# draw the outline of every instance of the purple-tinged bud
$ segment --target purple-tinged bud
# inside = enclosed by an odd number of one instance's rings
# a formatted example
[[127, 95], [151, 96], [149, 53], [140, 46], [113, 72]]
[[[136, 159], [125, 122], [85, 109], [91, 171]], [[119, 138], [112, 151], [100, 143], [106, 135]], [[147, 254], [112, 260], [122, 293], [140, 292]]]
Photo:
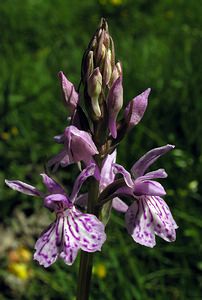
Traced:
[[113, 138], [115, 138], [117, 137], [117, 133], [116, 120], [119, 112], [122, 107], [123, 103], [123, 91], [122, 80], [122, 76], [119, 76], [115, 82], [113, 84], [109, 91], [108, 100], [108, 104], [107, 102], [108, 108], [108, 124], [110, 132]]
[[88, 95], [90, 96], [91, 100], [92, 108], [96, 116], [97, 117], [101, 117], [101, 112], [99, 104], [99, 97], [101, 93], [102, 89], [102, 76], [100, 72], [98, 66], [93, 72], [89, 78], [88, 81]]
[[70, 126], [66, 128], [64, 133], [65, 139], [64, 143], [65, 147], [66, 150], [76, 163], [77, 162], [83, 160], [86, 164], [90, 162], [92, 156], [98, 153], [97, 149], [94, 143], [90, 134], [84, 131], [80, 130], [79, 130], [74, 126]]
[[111, 58], [111, 51], [109, 48], [108, 51], [107, 51], [104, 65], [103, 78], [104, 81], [107, 86], [111, 78], [112, 73]]
[[98, 64], [103, 56], [103, 47], [104, 37], [105, 33], [103, 29], [100, 29], [98, 36], [98, 44], [96, 56], [96, 63]]
[[50, 167], [54, 166], [54, 170], [55, 169], [60, 165], [63, 167], [70, 165], [68, 164], [76, 163], [80, 161], [82, 161], [87, 165], [92, 161], [92, 157], [96, 154], [98, 154], [98, 151], [95, 144], [94, 143], [91, 135], [87, 132], [79, 129], [72, 125], [68, 127], [67, 127], [62, 135], [55, 137], [55, 140], [60, 143], [64, 143], [64, 147], [61, 152], [52, 158], [48, 163], [48, 167]]
[[113, 69], [113, 70], [110, 81], [109, 85], [112, 86], [112, 84], [116, 81], [118, 77], [122, 76], [122, 66], [120, 62], [117, 62]]
[[65, 103], [68, 107], [70, 111], [71, 114], [73, 114], [77, 106], [79, 100], [79, 96], [75, 89], [73, 84], [68, 80], [62, 71], [61, 70], [58, 74], [60, 81], [62, 89], [64, 99]]
[[142, 118], [147, 107], [148, 101], [148, 97], [150, 93], [151, 89], [149, 87], [148, 89], [144, 91], [144, 92], [137, 96], [132, 100], [130, 101], [125, 109], [124, 114], [124, 118], [127, 124], [129, 129], [138, 124]]

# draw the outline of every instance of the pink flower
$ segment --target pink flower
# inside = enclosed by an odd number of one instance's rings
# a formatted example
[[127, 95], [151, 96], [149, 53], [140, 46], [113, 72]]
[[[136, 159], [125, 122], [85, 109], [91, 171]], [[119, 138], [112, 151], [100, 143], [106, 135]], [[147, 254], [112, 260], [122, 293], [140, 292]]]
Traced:
[[[129, 233], [136, 242], [149, 247], [153, 247], [156, 243], [155, 238], [156, 234], [165, 240], [170, 242], [176, 240], [176, 235], [175, 231], [178, 227], [172, 216], [168, 206], [162, 198], [166, 193], [162, 185], [154, 180], [154, 179], [167, 177], [165, 170], [161, 169], [154, 171], [145, 174], [146, 169], [160, 157], [175, 147], [171, 145], [167, 145], [162, 147], [156, 148], [148, 152], [134, 164], [131, 170], [132, 177], [121, 165], [114, 164], [114, 169], [115, 173], [121, 173], [124, 177], [126, 183], [125, 187], [119, 189], [115, 194], [120, 197], [123, 196], [129, 196], [135, 199], [135, 200], [127, 209], [125, 216], [126, 226]], [[116, 203], [113, 207], [116, 208]], [[118, 208], [119, 203], [117, 203]]]
[[95, 164], [91, 164], [79, 174], [75, 182], [72, 192], [70, 196], [67, 195], [62, 187], [54, 180], [45, 174], [41, 174], [45, 185], [47, 189], [47, 194], [44, 194], [32, 186], [20, 181], [12, 181], [6, 180], [6, 184], [11, 188], [25, 194], [33, 196], [42, 197], [44, 200], [44, 206], [50, 210], [55, 212], [56, 218], [54, 222], [50, 224], [48, 228], [41, 234], [35, 245], [35, 250], [34, 259], [38, 261], [41, 266], [48, 267], [56, 261], [58, 257], [62, 258], [67, 265], [71, 265], [74, 261], [77, 255], [79, 248], [87, 252], [93, 252], [101, 250], [102, 245], [106, 239], [106, 235], [104, 231], [104, 225], [94, 215], [80, 212], [75, 206], [74, 204], [77, 200], [79, 191], [83, 183], [89, 176], [93, 176], [95, 171]]

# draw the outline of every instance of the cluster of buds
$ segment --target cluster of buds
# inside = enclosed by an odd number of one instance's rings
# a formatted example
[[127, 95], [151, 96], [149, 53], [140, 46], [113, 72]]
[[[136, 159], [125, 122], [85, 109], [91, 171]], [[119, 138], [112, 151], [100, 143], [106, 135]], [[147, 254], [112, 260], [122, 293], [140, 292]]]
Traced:
[[100, 26], [93, 37], [84, 55], [82, 65], [82, 81], [84, 85], [84, 96], [86, 107], [93, 122], [103, 123], [102, 129], [104, 130], [106, 138], [108, 130], [113, 138], [117, 138], [116, 122], [117, 116], [123, 105], [122, 68], [120, 62], [115, 62], [115, 53], [113, 40], [109, 33], [106, 21], [102, 18]]
[[[71, 194], [67, 194], [64, 188], [47, 174], [42, 173], [42, 179], [46, 189], [45, 193], [30, 185], [17, 180], [7, 180], [6, 184], [11, 188], [28, 195], [43, 198], [44, 206], [56, 214], [56, 219], [39, 238], [35, 246], [36, 251], [34, 257], [43, 267], [48, 267], [60, 257], [69, 265], [73, 263], [80, 248], [87, 252], [93, 252], [99, 250], [106, 239], [105, 228], [112, 209], [116, 210], [125, 214], [126, 227], [133, 240], [140, 244], [150, 247], [155, 245], [155, 234], [167, 241], [174, 241], [176, 237], [175, 232], [177, 226], [167, 205], [162, 198], [166, 193], [162, 185], [156, 179], [168, 177], [165, 170], [161, 169], [146, 173], [147, 169], [160, 157], [175, 147], [171, 145], [167, 145], [151, 150], [135, 162], [130, 172], [116, 163], [117, 145], [121, 140], [142, 118], [147, 107], [150, 89], [146, 90], [128, 103], [124, 110], [122, 119], [117, 121], [119, 113], [123, 105], [122, 68], [120, 62], [115, 62], [115, 54], [113, 41], [109, 33], [106, 21], [102, 19], [100, 25], [83, 56], [81, 78], [81, 82], [77, 91], [74, 86], [65, 76], [63, 72], [59, 72], [64, 101], [69, 110], [69, 125], [64, 129], [63, 133], [55, 137], [55, 141], [63, 146], [61, 151], [49, 161], [48, 165], [56, 170], [59, 166], [66, 167], [70, 164], [79, 163], [81, 172], [75, 181]], [[90, 176], [89, 192], [82, 194], [80, 190], [82, 185]], [[80, 90], [82, 84], [84, 90]]]

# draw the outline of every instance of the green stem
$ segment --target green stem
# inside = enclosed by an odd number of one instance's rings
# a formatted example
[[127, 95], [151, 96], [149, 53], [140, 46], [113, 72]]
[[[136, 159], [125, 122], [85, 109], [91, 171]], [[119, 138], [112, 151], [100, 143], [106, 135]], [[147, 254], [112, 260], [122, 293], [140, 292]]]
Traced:
[[[89, 253], [87, 252], [81, 251], [80, 261], [79, 274], [78, 283], [77, 296], [76, 300], [89, 300], [90, 286], [92, 274], [93, 260], [93, 253]], [[89, 194], [87, 212], [89, 213], [96, 214], [96, 206], [98, 197], [99, 189], [99, 183], [94, 179], [96, 178], [91, 178], [90, 180], [89, 187], [89, 191], [88, 196]]]

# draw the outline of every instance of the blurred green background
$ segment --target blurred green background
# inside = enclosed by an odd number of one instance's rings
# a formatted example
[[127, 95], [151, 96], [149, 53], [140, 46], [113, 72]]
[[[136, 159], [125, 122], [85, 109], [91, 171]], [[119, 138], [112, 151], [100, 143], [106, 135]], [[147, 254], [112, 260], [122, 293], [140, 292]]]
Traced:
[[[58, 71], [63, 70], [71, 81], [77, 86], [80, 79], [80, 66], [83, 53], [102, 16], [106, 17], [115, 43], [117, 59], [122, 61], [124, 73], [124, 91], [125, 103], [148, 87], [152, 88], [149, 105], [142, 122], [132, 131], [119, 147], [118, 162], [129, 168], [133, 162], [149, 149], [169, 143], [176, 145], [176, 149], [157, 162], [153, 168], [164, 167], [170, 176], [163, 183], [167, 190], [166, 200], [179, 227], [176, 242], [170, 244], [157, 238], [157, 246], [152, 250], [134, 243], [125, 230], [123, 216], [114, 213], [107, 229], [108, 239], [101, 253], [96, 254], [91, 299], [104, 300], [118, 299], [129, 300], [145, 300], [150, 299], [161, 300], [202, 299], [202, 234], [202, 201], [200, 180], [202, 171], [202, 86], [201, 82], [202, 60], [202, 2], [194, 0], [99, 0], [72, 1], [68, 0], [2, 0], [0, 4], [0, 60], [1, 64], [0, 87], [0, 212], [1, 223], [0, 228], [0, 299], [63, 299], [74, 300], [79, 258], [71, 268], [59, 261], [45, 271], [30, 259], [35, 241], [38, 235], [50, 221], [50, 213], [42, 208], [42, 201], [16, 193], [4, 186], [4, 178], [20, 179], [43, 188], [38, 174], [43, 171], [45, 161], [57, 153], [59, 147], [52, 142], [52, 136], [63, 132], [66, 122], [66, 111], [62, 104], [60, 88], [57, 76]], [[57, 172], [57, 176], [67, 187], [71, 187], [76, 170], [73, 165]]]

